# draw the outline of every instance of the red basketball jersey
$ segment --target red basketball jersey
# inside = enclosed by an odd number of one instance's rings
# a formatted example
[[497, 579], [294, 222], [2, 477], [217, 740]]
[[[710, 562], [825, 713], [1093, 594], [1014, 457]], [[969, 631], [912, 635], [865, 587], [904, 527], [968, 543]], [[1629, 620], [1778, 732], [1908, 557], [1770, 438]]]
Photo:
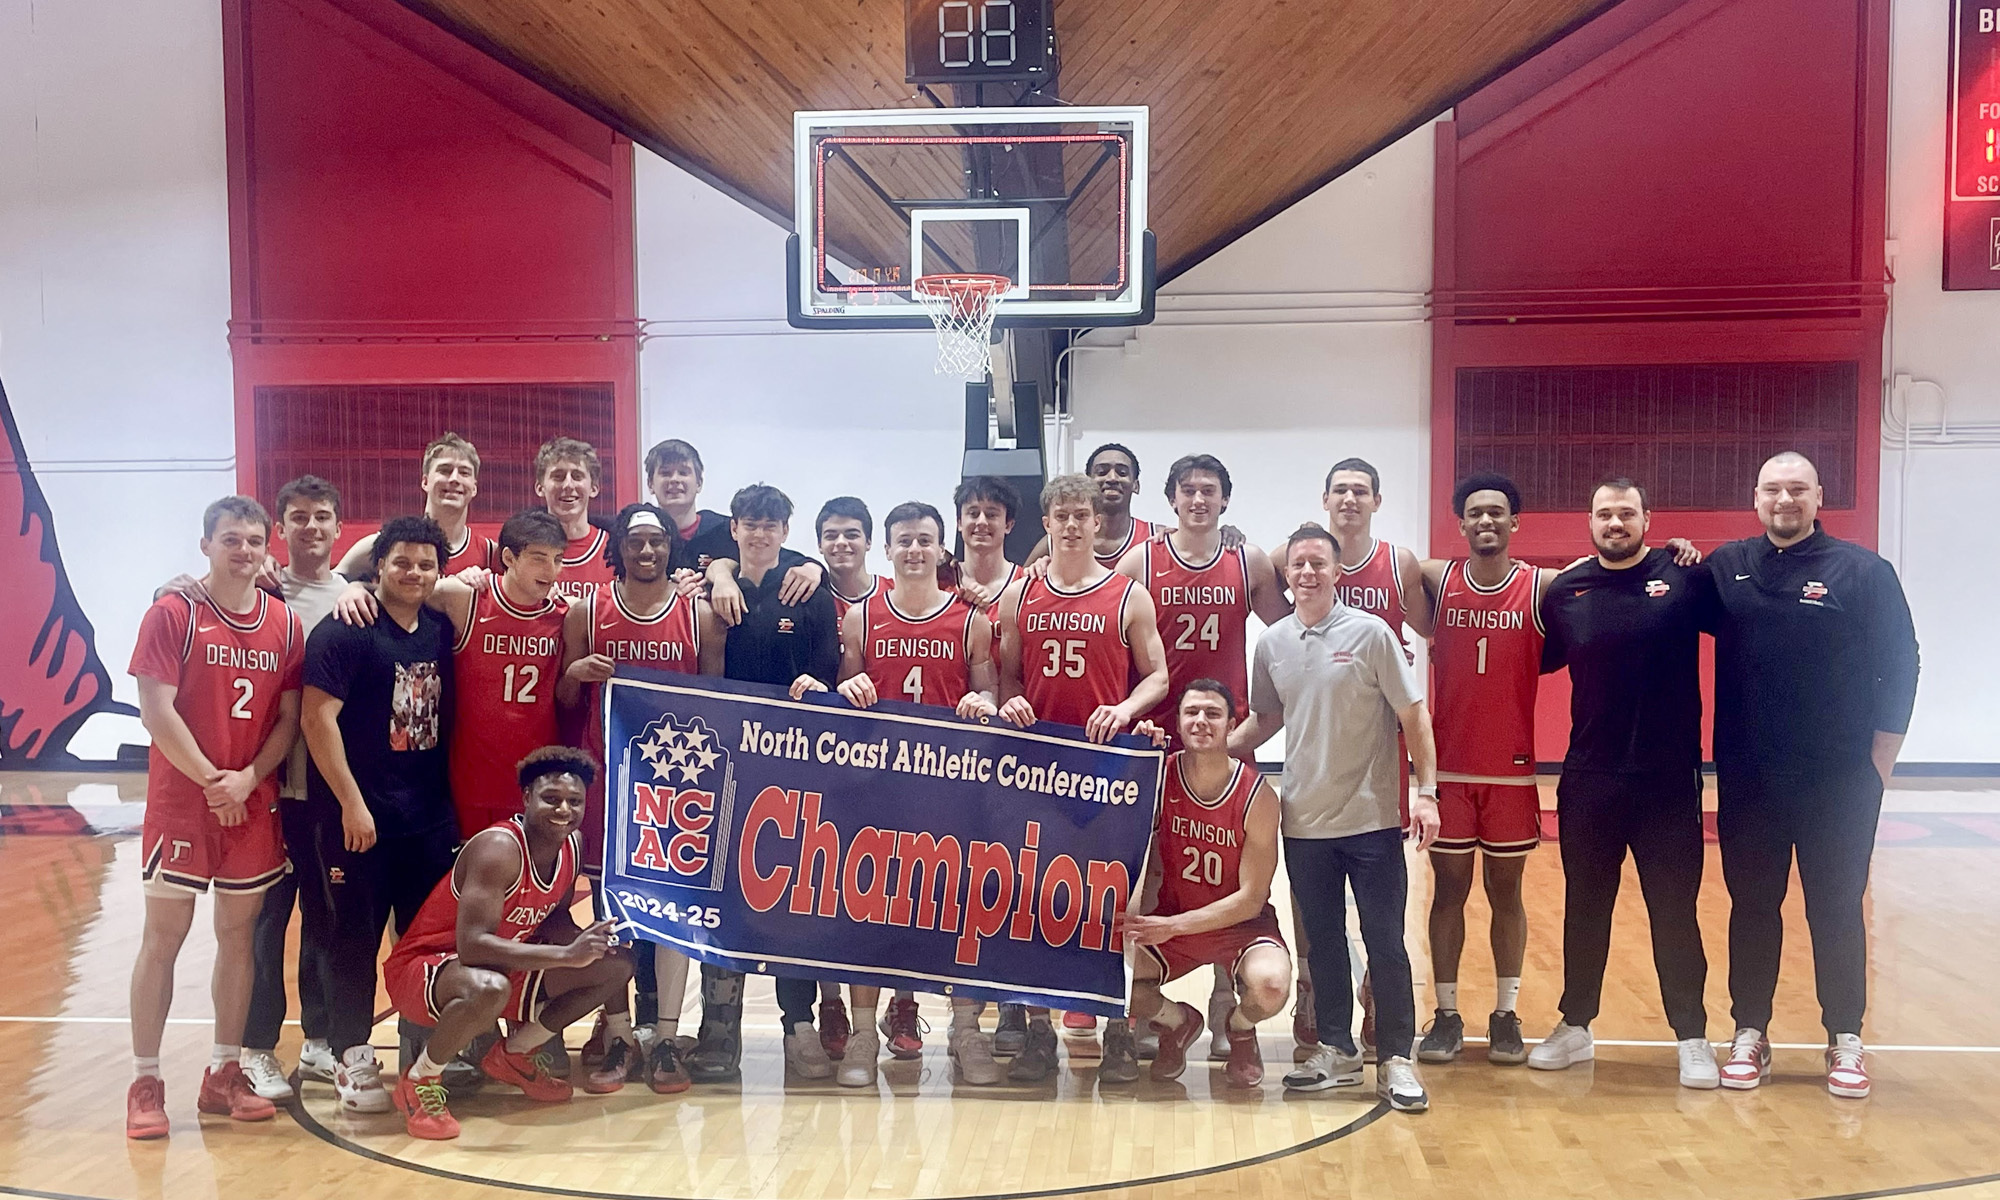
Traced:
[[[302, 688], [305, 636], [298, 617], [279, 599], [258, 589], [253, 607], [245, 613], [228, 613], [204, 593], [195, 597], [172, 591], [155, 602], [142, 619], [128, 672], [176, 686], [174, 705], [205, 756], [220, 770], [239, 770], [251, 764], [278, 720], [281, 695]], [[202, 787], [173, 766], [155, 743], [148, 755], [148, 801], [206, 808]], [[274, 803], [278, 778], [274, 775], [257, 785], [250, 798], [251, 805]]]
[[583, 597], [615, 581], [615, 575], [605, 554], [609, 541], [609, 531], [593, 526], [584, 537], [570, 541], [561, 559], [562, 570], [555, 588], [557, 594], [572, 601]]
[[908, 617], [896, 608], [893, 598], [885, 590], [862, 602], [864, 631], [862, 662], [880, 698], [953, 708], [969, 689], [969, 649], [974, 620], [984, 620], [972, 606], [952, 592], [935, 612], [923, 617]]
[[1440, 780], [1462, 782], [1508, 781], [1534, 777], [1534, 710], [1544, 636], [1536, 599], [1537, 571], [1517, 562], [1505, 580], [1495, 588], [1483, 589], [1469, 580], [1463, 559], [1446, 566], [1437, 605], [1431, 655], [1435, 680], [1433, 710]]
[[1181, 771], [1183, 752], [1175, 752], [1165, 760], [1163, 799], [1156, 827], [1156, 849], [1163, 869], [1155, 913], [1171, 915], [1195, 910], [1234, 894], [1238, 889], [1246, 813], [1261, 777], [1255, 766], [1236, 760], [1230, 781], [1222, 796], [1211, 803], [1198, 797], [1188, 788]]
[[494, 539], [477, 535], [468, 528], [458, 546], [450, 550], [441, 564], [441, 574], [449, 576], [471, 567], [478, 567], [498, 572], [501, 568], [498, 544]]
[[1237, 719], [1246, 715], [1248, 690], [1246, 620], [1250, 610], [1247, 557], [1241, 547], [1222, 550], [1205, 566], [1192, 566], [1180, 557], [1169, 536], [1144, 543], [1146, 584], [1154, 601], [1169, 674], [1168, 694], [1149, 716], [1172, 734], [1176, 729], [1174, 697], [1180, 687], [1197, 678], [1213, 678], [1229, 685], [1234, 695]]
[[851, 607], [877, 596], [886, 594], [894, 589], [894, 578], [886, 576], [872, 575], [868, 588], [859, 595], [847, 596], [831, 585], [830, 579], [827, 587], [835, 602], [837, 621], [844, 621], [847, 613]]
[[498, 575], [476, 592], [468, 625], [461, 630], [454, 649], [456, 699], [450, 749], [451, 784], [462, 832], [469, 835], [518, 809], [520, 797], [515, 765], [531, 750], [560, 741], [555, 691], [562, 664], [565, 601], [553, 594], [537, 609], [524, 612], [505, 598]]
[[1130, 694], [1131, 653], [1122, 627], [1129, 594], [1139, 584], [1114, 572], [1076, 592], [1061, 591], [1046, 577], [1031, 579], [1025, 584], [1018, 612], [1023, 692], [1039, 719], [1083, 727], [1098, 706], [1123, 702]]
[[1387, 623], [1400, 641], [1406, 642], [1404, 599], [1400, 574], [1397, 568], [1395, 546], [1377, 538], [1368, 556], [1354, 567], [1341, 566], [1337, 594], [1342, 604], [1376, 615]]
[[[526, 942], [571, 891], [576, 877], [580, 851], [579, 834], [573, 831], [560, 846], [553, 872], [546, 880], [538, 874], [530, 856], [523, 816], [517, 815], [488, 827], [512, 837], [520, 850], [521, 868], [502, 905], [494, 936], [516, 942]], [[395, 942], [386, 970], [392, 971], [399, 964], [431, 955], [457, 953], [456, 934], [460, 895], [457, 863], [442, 880], [438, 881], [403, 936]]]
[[[598, 588], [581, 602], [587, 606], [588, 626], [585, 654], [601, 654], [615, 661], [666, 672], [697, 673], [699, 669], [699, 630], [693, 599], [674, 593], [663, 611], [651, 617], [637, 617], [625, 605], [620, 584]], [[588, 790], [587, 807], [582, 826], [584, 837], [584, 869], [594, 876], [601, 861], [606, 818], [605, 772], [600, 772]], [[584, 748], [608, 766], [612, 760], [603, 730], [601, 684], [587, 688]]]
[[1153, 524], [1145, 520], [1133, 517], [1132, 526], [1126, 538], [1119, 544], [1115, 550], [1107, 554], [1099, 553], [1096, 557], [1101, 565], [1114, 569], [1125, 554], [1132, 546], [1142, 544], [1150, 540], [1155, 530]]

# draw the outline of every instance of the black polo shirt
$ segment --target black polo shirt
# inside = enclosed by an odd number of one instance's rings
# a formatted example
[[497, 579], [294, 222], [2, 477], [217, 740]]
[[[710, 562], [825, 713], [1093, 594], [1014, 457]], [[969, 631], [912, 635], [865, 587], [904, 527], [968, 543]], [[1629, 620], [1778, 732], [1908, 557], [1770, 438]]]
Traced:
[[1861, 546], [1824, 534], [1816, 525], [1813, 534], [1782, 550], [1763, 535], [1723, 545], [1709, 557], [1716, 599], [1705, 625], [1716, 634], [1716, 758], [1719, 771], [1796, 777], [1867, 764], [1875, 732], [1906, 733], [1919, 673], [1918, 647], [1910, 610], [1895, 571], [1886, 561]]
[[1551, 672], [1568, 667], [1572, 684], [1570, 741], [1563, 768], [1631, 773], [1690, 773], [1700, 766], [1701, 700], [1697, 653], [1708, 573], [1706, 566], [1680, 568], [1669, 550], [1655, 548], [1626, 569], [1610, 570], [1594, 558], [1562, 572], [1547, 588], [1540, 608], [1546, 633], [1541, 670]]
[[800, 605], [780, 604], [778, 597], [787, 569], [781, 556], [779, 565], [766, 572], [760, 582], [753, 584], [746, 576], [738, 575], [746, 609], [744, 620], [729, 629], [725, 644], [724, 676], [729, 679], [788, 687], [800, 674], [811, 675], [829, 688], [835, 687], [841, 656], [840, 638], [834, 598], [824, 582]]
[[[732, 535], [730, 517], [710, 510], [699, 510], [694, 530], [683, 537], [677, 532], [670, 553], [671, 570], [690, 569], [703, 573], [714, 560], [726, 558], [740, 563], [740, 550]], [[780, 548], [779, 569], [785, 571], [814, 560], [790, 548]]]

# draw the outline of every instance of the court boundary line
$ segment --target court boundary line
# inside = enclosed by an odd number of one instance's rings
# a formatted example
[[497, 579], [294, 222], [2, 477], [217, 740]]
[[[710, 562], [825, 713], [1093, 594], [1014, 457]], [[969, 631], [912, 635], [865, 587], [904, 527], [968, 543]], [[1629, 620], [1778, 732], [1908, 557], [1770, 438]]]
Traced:
[[[1386, 1100], [1379, 1100], [1371, 1109], [1344, 1125], [1303, 1142], [1252, 1157], [1209, 1166], [1126, 1181], [1025, 1191], [926, 1196], [920, 1200], [1031, 1200], [1112, 1192], [1179, 1182], [1266, 1164], [1312, 1150], [1359, 1132], [1392, 1111]], [[369, 1160], [442, 1179], [539, 1195], [558, 1196], [580, 1200], [714, 1200], [714, 1197], [688, 1197], [547, 1187], [477, 1176], [410, 1161], [358, 1144], [328, 1129], [296, 1098], [284, 1107], [296, 1123], [327, 1144]], [[93, 1198], [34, 1193], [20, 1193], [43, 1196], [48, 1200], [97, 1200]]]

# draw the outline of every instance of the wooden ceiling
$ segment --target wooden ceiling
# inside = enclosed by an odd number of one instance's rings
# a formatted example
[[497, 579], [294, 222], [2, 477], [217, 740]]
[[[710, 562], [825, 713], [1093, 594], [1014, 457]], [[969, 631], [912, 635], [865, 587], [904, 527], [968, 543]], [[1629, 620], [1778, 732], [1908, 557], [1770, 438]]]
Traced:
[[[1151, 225], [1158, 237], [1160, 279], [1170, 279], [1421, 123], [1616, 0], [1057, 0], [1061, 97], [1075, 104], [1145, 104], [1152, 107]], [[791, 114], [796, 110], [928, 106], [904, 80], [903, 0], [403, 0], [406, 4], [545, 83], [640, 142], [788, 225], [791, 207]]]

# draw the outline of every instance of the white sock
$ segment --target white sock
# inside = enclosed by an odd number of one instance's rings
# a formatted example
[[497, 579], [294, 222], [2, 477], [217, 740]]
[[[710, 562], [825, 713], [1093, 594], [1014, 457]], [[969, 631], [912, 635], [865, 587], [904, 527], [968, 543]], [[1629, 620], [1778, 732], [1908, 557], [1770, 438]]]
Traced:
[[1239, 1005], [1231, 1010], [1227, 1023], [1228, 1028], [1233, 1031], [1240, 1032], [1249, 1031], [1255, 1029], [1255, 1023], [1249, 1020], [1243, 1013]]
[[426, 1048], [409, 1068], [406, 1073], [409, 1077], [419, 1080], [436, 1079], [442, 1075], [443, 1065], [431, 1059]]
[[514, 1026], [505, 1043], [508, 1052], [518, 1054], [527, 1054], [547, 1043], [552, 1038], [552, 1033], [538, 1022], [528, 1021]]
[[1501, 977], [1496, 980], [1496, 1011], [1505, 1013], [1515, 1011], [1521, 986], [1521, 979], [1517, 977]]
[[622, 1041], [630, 1044], [634, 1041], [632, 1018], [628, 1012], [607, 1016], [606, 1027], [607, 1041]]
[[982, 1005], [978, 1002], [965, 1003], [953, 1002], [950, 1028], [952, 1033], [976, 1032], [979, 1028], [979, 1018]]
[[140, 1056], [134, 1056], [133, 1060], [134, 1078], [162, 1078], [160, 1063], [160, 1059], [157, 1055], [152, 1057]]
[[226, 1065], [239, 1062], [242, 1054], [242, 1047], [238, 1045], [226, 1045], [216, 1042], [212, 1047], [211, 1061], [209, 1067], [211, 1071], [219, 1070]]
[[653, 1023], [653, 1029], [658, 1042], [670, 1041], [678, 1036], [679, 1017], [667, 1018], [663, 1017]]
[[1165, 1031], [1170, 1031], [1179, 1027], [1185, 1018], [1178, 1002], [1165, 999], [1150, 1020], [1152, 1024]]
[[1441, 1011], [1449, 1013], [1457, 1012], [1457, 998], [1458, 986], [1455, 981], [1450, 983], [1442, 982], [1435, 982], [1434, 987], [1436, 995], [1436, 1007]]

